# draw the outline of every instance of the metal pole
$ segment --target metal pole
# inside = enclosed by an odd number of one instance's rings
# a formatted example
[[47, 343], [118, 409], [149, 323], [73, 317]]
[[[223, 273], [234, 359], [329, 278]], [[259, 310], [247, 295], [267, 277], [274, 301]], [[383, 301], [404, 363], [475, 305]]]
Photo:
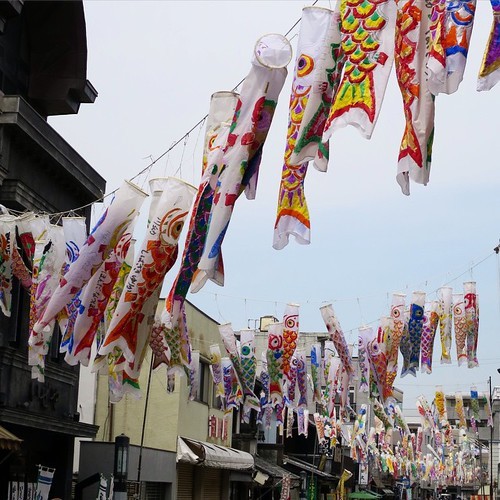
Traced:
[[142, 426], [140, 448], [139, 453], [138, 464], [137, 477], [137, 481], [139, 488], [139, 499], [141, 496], [141, 486], [140, 482], [141, 478], [142, 462], [142, 457], [144, 441], [145, 434], [145, 430], [147, 415], [148, 405], [150, 390], [151, 381], [151, 377], [153, 369], [153, 365], [154, 357], [152, 351], [150, 351], [151, 359], [149, 369], [147, 387], [143, 417]]
[[[493, 477], [493, 432], [494, 428], [493, 424], [490, 428], [490, 440], [489, 444], [490, 464], [490, 500], [493, 500], [493, 482], [494, 484]], [[494, 418], [493, 410], [492, 391], [492, 385], [491, 376], [489, 376], [489, 401], [492, 414], [492, 418]]]

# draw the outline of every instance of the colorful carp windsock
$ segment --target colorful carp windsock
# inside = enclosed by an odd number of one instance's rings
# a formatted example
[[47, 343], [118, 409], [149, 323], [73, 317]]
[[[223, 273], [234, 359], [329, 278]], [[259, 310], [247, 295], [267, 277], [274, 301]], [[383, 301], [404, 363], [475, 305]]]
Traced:
[[240, 331], [240, 358], [242, 374], [240, 378], [244, 391], [244, 412], [253, 409], [259, 413], [260, 407], [259, 399], [255, 394], [254, 390], [255, 386], [257, 361], [256, 362], [255, 347], [255, 330], [245, 329]]
[[14, 276], [18, 279], [20, 283], [26, 290], [30, 290], [32, 283], [32, 270], [35, 242], [31, 226], [31, 222], [35, 220], [35, 214], [29, 212], [16, 218], [14, 230], [10, 239], [10, 250], [12, 270]]
[[411, 350], [409, 364], [405, 371], [405, 365], [401, 376], [403, 376], [410, 372], [415, 377], [419, 367], [421, 346], [422, 329], [424, 321], [424, 309], [426, 296], [425, 292], [420, 292], [413, 292], [410, 307], [410, 314], [408, 324], [409, 337], [410, 337]]
[[477, 433], [477, 424], [480, 420], [480, 409], [478, 393], [476, 386], [472, 386], [470, 390], [470, 407], [472, 414], [470, 417], [471, 423], [472, 429], [473, 427], [473, 432]]
[[480, 398], [484, 405], [486, 416], [487, 414], [487, 425], [491, 427], [493, 427], [494, 426], [492, 409], [491, 406], [489, 398], [484, 394], [482, 394]]
[[340, 392], [340, 389], [342, 366], [340, 358], [331, 355], [328, 365], [328, 374], [325, 378], [325, 382], [324, 401], [323, 405], [328, 409], [328, 415], [332, 418], [335, 411], [335, 405], [337, 400], [337, 396]]
[[320, 376], [321, 354], [321, 343], [314, 343], [311, 347], [311, 374], [313, 389], [313, 400], [316, 402], [321, 402], [321, 385]]
[[132, 239], [134, 222], [123, 235], [115, 248], [97, 271], [91, 278], [83, 290], [81, 296], [81, 304], [74, 324], [70, 342], [65, 353], [65, 361], [71, 365], [75, 365], [79, 362], [85, 366], [89, 363], [91, 350], [97, 331], [103, 320], [106, 308], [123, 262], [128, 252], [130, 243]]
[[221, 248], [232, 214], [235, 203], [240, 194], [248, 187], [248, 197], [253, 197], [263, 148], [273, 117], [279, 95], [287, 75], [286, 66], [291, 58], [291, 46], [287, 39], [278, 34], [264, 36], [257, 42], [251, 69], [244, 81], [222, 157], [223, 167], [219, 173], [204, 247], [192, 285], [192, 292], [198, 292], [209, 279], [222, 286], [223, 278], [217, 271]]
[[354, 368], [352, 362], [351, 356], [345, 337], [338, 320], [334, 312], [332, 305], [330, 304], [320, 307], [320, 310], [327, 329], [330, 334], [331, 341], [333, 342], [339, 356], [349, 378], [355, 375]]
[[339, 13], [324, 8], [311, 6], [303, 9], [297, 46], [297, 54], [289, 106], [289, 117], [282, 175], [279, 192], [277, 214], [274, 231], [273, 248], [280, 250], [288, 244], [290, 235], [294, 236], [298, 244], [310, 244], [310, 224], [309, 213], [305, 196], [304, 184], [309, 162], [313, 160], [319, 170], [326, 171], [329, 156], [328, 142], [323, 143], [322, 138], [325, 122], [331, 106], [332, 98], [340, 80], [342, 63], [340, 53]]
[[393, 424], [389, 416], [385, 410], [383, 406], [377, 398], [373, 402], [373, 410], [375, 415], [382, 423], [386, 432], [387, 432], [387, 430], [393, 427]]
[[189, 400], [193, 401], [198, 398], [199, 384], [199, 375], [200, 355], [199, 351], [192, 351], [191, 363], [188, 371], [189, 383], [188, 381], [189, 389]]
[[37, 283], [34, 300], [34, 305], [37, 317], [42, 315], [51, 297], [58, 285], [65, 259], [64, 238], [64, 229], [60, 226], [50, 225], [48, 233], [48, 242], [43, 252], [38, 270]]
[[366, 0], [361, 3], [357, 0], [340, 0], [341, 34], [341, 48], [345, 58], [342, 79], [332, 105], [325, 127], [324, 140], [328, 139], [335, 130], [350, 125], [355, 126], [365, 138], [370, 139], [376, 123], [383, 100], [394, 57], [394, 29], [396, 17], [395, 3], [390, 0]]
[[288, 377], [291, 359], [297, 346], [297, 341], [299, 333], [299, 304], [287, 304], [284, 312], [283, 321], [283, 353], [282, 370], [284, 375]]
[[458, 364], [459, 366], [463, 364], [467, 361], [466, 344], [467, 329], [465, 313], [464, 295], [461, 293], [455, 293], [452, 295], [453, 301], [453, 318], [455, 337], [457, 356]]
[[283, 400], [282, 382], [283, 376], [282, 368], [283, 350], [283, 323], [274, 323], [269, 325], [268, 335], [267, 362], [267, 368], [270, 378], [270, 403], [273, 407]]
[[[84, 246], [88, 238], [85, 217], [65, 217], [62, 222], [63, 229], [66, 246], [66, 257], [61, 274], [64, 277], [68, 272], [71, 265], [78, 259], [81, 250]], [[56, 315], [56, 318], [63, 336], [67, 330], [70, 321], [68, 308], [69, 304]], [[78, 295], [78, 291], [71, 299], [72, 300]]]
[[[168, 368], [171, 358], [171, 351], [166, 341], [165, 334], [162, 324], [160, 321], [155, 320], [152, 327], [149, 342], [153, 357], [153, 362], [152, 369], [154, 370], [163, 364]], [[215, 384], [216, 389], [217, 391], [217, 387]]]
[[369, 388], [370, 370], [370, 364], [368, 356], [367, 347], [368, 343], [373, 339], [373, 329], [370, 327], [359, 327], [358, 344], [358, 350], [359, 376], [359, 392], [368, 392]]
[[39, 276], [44, 263], [46, 253], [50, 248], [49, 232], [50, 230], [50, 220], [48, 215], [43, 215], [38, 217], [34, 220], [38, 220], [40, 226], [38, 230], [38, 234], [34, 233], [35, 238], [34, 245], [34, 249], [31, 268], [31, 275], [32, 281], [30, 291], [30, 303], [29, 326], [30, 333], [39, 315], [37, 314], [36, 303], [36, 292], [39, 282]]
[[[434, 130], [434, 97], [428, 89], [427, 78], [427, 61], [430, 54], [426, 44], [430, 38], [431, 11], [428, 4], [415, 0], [397, 0], [397, 13], [395, 47], [395, 66], [398, 83], [402, 94], [405, 119], [405, 127], [399, 153], [396, 179], [404, 195], [410, 195], [410, 179], [420, 184], [426, 185], [429, 181]], [[435, 0], [433, 8], [435, 12], [437, 3], [442, 0]]]
[[493, 17], [492, 24], [488, 41], [483, 58], [479, 74], [477, 86], [477, 91], [489, 91], [500, 79], [500, 0], [490, 0], [493, 13]]
[[[140, 326], [151, 312], [144, 310], [149, 298], [160, 291], [165, 274], [169, 271], [175, 262], [178, 250], [178, 241], [194, 195], [195, 189], [184, 182], [173, 178], [168, 178], [164, 185], [164, 189], [151, 207], [148, 227], [143, 243], [133, 267], [127, 279], [124, 290], [107, 331], [105, 340], [99, 350], [100, 355], [112, 352], [115, 347], [119, 347], [123, 352], [125, 359], [130, 363], [136, 363], [137, 348], [147, 345], [147, 339], [137, 337]], [[140, 330], [148, 337], [148, 330]]]
[[440, 423], [444, 422], [448, 420], [444, 392], [442, 386], [437, 386], [435, 393], [435, 400], [434, 398], [436, 408], [438, 412]]
[[401, 377], [409, 373], [409, 368], [412, 351], [412, 347], [409, 329], [408, 325], [410, 317], [410, 312], [408, 308], [404, 313], [404, 325], [403, 334], [401, 338], [400, 347], [400, 351], [402, 355], [403, 361], [403, 365], [401, 371]]
[[222, 357], [220, 348], [218, 344], [210, 345], [211, 360], [210, 369], [214, 383], [215, 387], [215, 395], [220, 398], [224, 398], [224, 389], [222, 368], [221, 361]]
[[441, 364], [451, 364], [451, 358], [452, 335], [453, 317], [453, 311], [452, 288], [447, 286], [439, 288], [438, 292], [439, 308], [439, 322], [440, 328], [441, 352]]
[[254, 345], [254, 330], [242, 330], [241, 333], [239, 352], [234, 332], [230, 324], [219, 325], [219, 331], [224, 345], [228, 353], [243, 391], [245, 408], [252, 409], [259, 411], [260, 407], [259, 400], [255, 394], [254, 389], [256, 373], [255, 346]]
[[387, 375], [385, 387], [384, 399], [387, 399], [392, 393], [393, 384], [397, 374], [398, 368], [398, 357], [399, 347], [404, 328], [404, 320], [405, 296], [404, 294], [394, 293], [392, 297], [391, 311], [392, 327], [392, 332], [390, 341], [390, 345], [387, 346]]
[[[31, 298], [31, 311], [32, 315], [29, 319], [40, 317], [43, 313], [53, 293], [57, 287], [61, 276], [61, 272], [65, 257], [64, 248], [64, 236], [62, 227], [51, 225], [48, 232], [48, 240], [44, 248], [38, 264], [34, 263], [34, 279], [33, 283], [36, 285]], [[29, 348], [28, 359], [28, 363], [32, 368], [32, 378], [35, 378], [42, 382], [45, 363], [44, 362], [44, 357], [48, 352], [53, 330], [56, 322], [52, 321], [51, 324], [52, 329], [44, 335], [39, 336], [31, 328], [28, 342]]]
[[129, 225], [135, 218], [139, 209], [147, 194], [131, 183], [127, 181], [118, 189], [112, 202], [99, 221], [81, 249], [79, 257], [71, 266], [61, 280], [57, 289], [51, 298], [43, 315], [35, 325], [34, 330], [40, 334], [47, 327], [53, 318], [70, 303], [71, 299], [89, 280], [98, 269], [114, 248]]
[[479, 308], [475, 282], [464, 282], [464, 300], [466, 329], [466, 351], [468, 368], [478, 367], [477, 350], [479, 323]]
[[[476, 4], [476, 0], [462, 0], [445, 2], [440, 0], [436, 18], [442, 15], [442, 20], [438, 28], [441, 32], [442, 41], [438, 54], [431, 53], [428, 64], [429, 73], [428, 82], [430, 91], [435, 95], [439, 93], [452, 94], [457, 90], [463, 78], [467, 60], [470, 39], [472, 34]], [[440, 12], [444, 6], [444, 12]]]
[[305, 352], [301, 349], [297, 349], [295, 356], [296, 356], [297, 360], [297, 383], [299, 391], [299, 400], [297, 405], [299, 408], [303, 407], [307, 407], [308, 401], [308, 394], [307, 371], [307, 365], [306, 356]]
[[266, 354], [262, 351], [262, 366], [261, 371], [259, 377], [262, 387], [260, 395], [260, 410], [257, 416], [257, 424], [264, 424], [266, 428], [269, 428], [272, 411], [272, 407], [269, 403], [270, 390], [269, 392], [270, 379], [269, 374], [267, 370], [267, 365]]
[[0, 281], [0, 309], [5, 316], [10, 317], [11, 313], [12, 295], [12, 284], [13, 276], [11, 246], [11, 239], [15, 237], [15, 216], [8, 214], [2, 214], [0, 217], [0, 274], [2, 278]]
[[387, 363], [386, 344], [384, 340], [385, 323], [389, 323], [389, 318], [381, 318], [381, 326], [377, 336], [372, 336], [368, 338], [367, 347], [367, 355], [370, 368], [370, 379], [373, 379], [376, 385], [378, 391], [379, 397], [382, 402], [385, 400], [387, 373]]
[[432, 373], [432, 364], [434, 341], [439, 321], [439, 301], [433, 301], [430, 306], [425, 312], [424, 317], [424, 322], [422, 327], [421, 348], [421, 371], [428, 374]]
[[456, 392], [455, 395], [455, 409], [459, 422], [459, 428], [463, 429], [467, 429], [467, 424], [464, 406], [462, 393], [460, 392]]
[[[111, 354], [105, 355], [99, 355], [98, 351], [104, 340], [105, 334], [112, 319], [125, 285], [126, 281], [134, 263], [135, 249], [135, 239], [131, 239], [127, 253], [118, 273], [118, 276], [113, 286], [110, 297], [103, 316], [103, 329], [98, 329], [96, 338], [97, 350], [92, 367], [92, 372], [104, 372], [104, 368], [107, 367], [107, 372], [111, 378], [115, 378], [117, 374], [114, 370], [117, 361], [121, 355], [121, 350], [117, 347]], [[161, 346], [164, 351], [164, 332], [156, 322], [153, 324], [152, 333], [151, 346], [154, 358], [153, 369], [156, 369], [161, 362], [165, 362], [166, 359], [170, 360], [171, 354], [170, 349], [165, 353], [160, 362], [156, 356], [161, 356], [161, 352], [157, 350]]]
[[[185, 351], [183, 355], [185, 364], [189, 364], [188, 346], [189, 338], [186, 326], [182, 319], [184, 311], [184, 301], [199, 263], [205, 243], [214, 194], [219, 172], [223, 166], [221, 162], [223, 153], [239, 94], [232, 92], [216, 92], [211, 97], [210, 106], [207, 118], [203, 156], [202, 175], [192, 210], [179, 272], [171, 288], [166, 304], [166, 308], [170, 317], [169, 322], [180, 334]], [[220, 265], [222, 270], [222, 256], [220, 257]]]
[[233, 408], [238, 408], [241, 403], [243, 403], [243, 391], [231, 361], [229, 357], [223, 357], [221, 361], [223, 373], [223, 378], [225, 398], [225, 413], [231, 413]]

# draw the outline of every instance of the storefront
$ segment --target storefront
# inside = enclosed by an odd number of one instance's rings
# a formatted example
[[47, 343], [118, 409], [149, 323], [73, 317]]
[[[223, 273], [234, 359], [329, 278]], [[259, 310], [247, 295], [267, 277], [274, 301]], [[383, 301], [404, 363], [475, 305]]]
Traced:
[[250, 454], [236, 449], [178, 436], [177, 449], [177, 500], [190, 500], [200, 498], [203, 491], [203, 499], [222, 500], [232, 498], [244, 497], [248, 498], [248, 492], [251, 488], [252, 474], [254, 467], [254, 457]]

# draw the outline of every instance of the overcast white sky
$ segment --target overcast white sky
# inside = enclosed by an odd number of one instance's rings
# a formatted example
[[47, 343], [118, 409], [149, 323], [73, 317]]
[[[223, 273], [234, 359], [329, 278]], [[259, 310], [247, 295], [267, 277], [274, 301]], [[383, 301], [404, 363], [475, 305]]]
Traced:
[[[491, 24], [490, 1], [479, 0], [465, 78], [457, 94], [437, 97], [434, 149], [430, 183], [427, 187], [411, 184], [412, 196], [403, 197], [395, 180], [397, 156], [404, 125], [401, 95], [392, 72], [379, 120], [371, 141], [364, 140], [354, 128], [342, 130], [333, 136], [329, 171], [324, 175], [310, 168], [305, 187], [311, 216], [312, 244], [304, 247], [292, 241], [282, 252], [271, 247], [286, 131], [293, 59], [263, 155], [256, 201], [239, 198], [223, 247], [227, 281], [224, 289], [211, 284], [187, 298], [219, 322], [232, 322], [235, 329], [253, 327], [255, 318], [270, 314], [281, 318], [286, 301], [301, 303], [301, 331], [326, 331], [318, 307], [331, 300], [350, 343], [357, 342], [357, 327], [369, 323], [375, 327], [379, 317], [388, 314], [391, 292], [423, 290], [434, 300], [436, 289], [449, 280], [455, 291], [462, 291], [463, 280], [477, 280], [481, 312], [478, 355], [481, 367], [471, 370], [455, 366], [434, 364], [434, 374], [395, 380], [405, 392], [405, 408], [414, 408], [415, 397], [422, 392], [431, 399], [437, 383], [442, 383], [446, 392], [469, 391], [471, 383], [486, 392], [488, 375], [499, 386], [500, 350], [500, 266], [492, 248], [499, 242], [499, 206], [500, 170], [498, 151], [498, 116], [500, 109], [500, 84], [489, 92], [476, 93], [476, 79]], [[285, 33], [300, 17], [302, 7], [311, 4], [298, 1], [91, 1], [85, 2], [88, 49], [88, 78], [100, 93], [94, 105], [82, 105], [79, 115], [50, 118], [50, 122], [107, 181], [107, 193], [117, 188], [125, 178], [130, 179], [170, 147], [207, 113], [211, 93], [232, 88], [248, 73], [254, 43], [263, 33]], [[148, 178], [175, 174], [198, 186], [204, 128], [197, 128], [189, 137], [136, 182], [147, 187]], [[163, 293], [168, 292], [177, 268], [167, 275]], [[295, 50], [298, 31], [296, 27], [289, 36]], [[439, 361], [440, 345], [436, 338], [434, 359]], [[317, 5], [334, 8], [334, 2], [321, 1]], [[139, 241], [145, 229], [137, 229]]]

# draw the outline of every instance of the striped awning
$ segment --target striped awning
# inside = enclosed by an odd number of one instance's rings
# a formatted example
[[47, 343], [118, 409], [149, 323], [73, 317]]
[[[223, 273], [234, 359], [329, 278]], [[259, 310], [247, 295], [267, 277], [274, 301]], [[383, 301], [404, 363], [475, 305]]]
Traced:
[[239, 470], [251, 470], [254, 466], [254, 460], [252, 455], [243, 451], [218, 445], [179, 436], [177, 446], [177, 462], [222, 469]]
[[22, 440], [6, 429], [0, 425], [0, 449], [9, 450], [18, 450], [21, 446]]

